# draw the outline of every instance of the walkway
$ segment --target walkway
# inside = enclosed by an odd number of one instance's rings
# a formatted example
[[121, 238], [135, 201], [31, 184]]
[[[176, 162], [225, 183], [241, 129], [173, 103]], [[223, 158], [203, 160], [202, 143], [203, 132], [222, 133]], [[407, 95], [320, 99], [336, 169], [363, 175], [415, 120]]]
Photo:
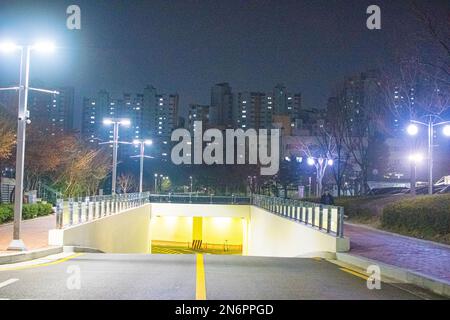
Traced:
[[[47, 216], [29, 220], [24, 220], [22, 223], [21, 233], [22, 235], [22, 239], [27, 247], [28, 250], [42, 248], [48, 246], [48, 230], [56, 228], [56, 220], [54, 215]], [[8, 224], [0, 225], [0, 254], [7, 249], [8, 246], [12, 239], [13, 229], [13, 224], [9, 222]]]
[[355, 225], [346, 224], [344, 230], [344, 235], [350, 237], [351, 245], [351, 249], [350, 253], [382, 262], [388, 264], [403, 268], [446, 281], [450, 284], [450, 246], [441, 245], [430, 242], [402, 236]]

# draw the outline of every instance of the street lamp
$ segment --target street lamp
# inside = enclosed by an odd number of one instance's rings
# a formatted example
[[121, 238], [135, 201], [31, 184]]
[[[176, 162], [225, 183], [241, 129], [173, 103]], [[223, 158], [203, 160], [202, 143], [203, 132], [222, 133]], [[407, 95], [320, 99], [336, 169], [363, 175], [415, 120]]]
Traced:
[[190, 192], [192, 195], [193, 189], [193, 177], [192, 176], [188, 177], [190, 178]]
[[155, 180], [154, 178], [154, 185], [155, 193], [157, 193], [157, 181], [158, 175], [156, 172], [154, 175]]
[[20, 238], [20, 234], [23, 203], [23, 188], [24, 166], [25, 147], [26, 129], [26, 125], [30, 123], [29, 116], [29, 112], [27, 108], [28, 94], [29, 90], [53, 94], [60, 94], [56, 91], [53, 91], [29, 87], [29, 79], [30, 59], [31, 51], [49, 52], [54, 50], [54, 45], [49, 42], [39, 42], [33, 45], [24, 45], [26, 46], [17, 45], [12, 42], [4, 42], [0, 44], [0, 52], [7, 53], [11, 53], [17, 51], [21, 51], [20, 76], [20, 83], [18, 87], [2, 88], [0, 90], [14, 90], [19, 92], [18, 119], [17, 128], [16, 151], [16, 164], [15, 187], [14, 216], [13, 239], [7, 250], [16, 250], [21, 251], [26, 250], [25, 244]]
[[[138, 157], [140, 158], [140, 175], [139, 192], [142, 193], [143, 191], [143, 176], [144, 162], [144, 158], [154, 158], [149, 156], [145, 156], [145, 145], [150, 145], [152, 144], [152, 140], [147, 139], [143, 140], [136, 139], [132, 141], [134, 145], [139, 145], [140, 147], [140, 153]], [[135, 157], [137, 156], [132, 156]]]
[[118, 144], [123, 142], [118, 141], [119, 125], [127, 126], [131, 123], [129, 119], [109, 119], [107, 118], [103, 120], [103, 124], [105, 125], [109, 125], [113, 124], [113, 141], [106, 142], [108, 143], [112, 143], [113, 147], [113, 160], [112, 177], [112, 181], [111, 194], [115, 195], [116, 191], [116, 187], [117, 165]]
[[315, 166], [316, 170], [316, 196], [320, 196], [322, 192], [322, 181], [325, 174], [326, 169], [328, 166], [332, 166], [334, 162], [332, 158], [328, 158], [318, 157], [319, 158], [312, 157], [308, 157], [307, 162], [307, 164], [311, 166]]
[[416, 175], [417, 169], [417, 164], [419, 163], [423, 160], [423, 156], [421, 154], [415, 153], [417, 154], [413, 154], [409, 155], [409, 160], [411, 164], [411, 179], [410, 183], [411, 195], [416, 195], [416, 179], [417, 173]]
[[450, 121], [439, 121], [443, 119], [436, 115], [427, 115], [428, 120], [427, 122], [423, 122], [415, 120], [411, 120], [410, 124], [407, 128], [407, 133], [412, 136], [418, 135], [419, 129], [417, 125], [421, 125], [427, 127], [428, 135], [428, 192], [430, 195], [433, 194], [433, 142], [434, 128], [438, 126], [444, 126], [443, 131], [444, 136], [450, 136]]

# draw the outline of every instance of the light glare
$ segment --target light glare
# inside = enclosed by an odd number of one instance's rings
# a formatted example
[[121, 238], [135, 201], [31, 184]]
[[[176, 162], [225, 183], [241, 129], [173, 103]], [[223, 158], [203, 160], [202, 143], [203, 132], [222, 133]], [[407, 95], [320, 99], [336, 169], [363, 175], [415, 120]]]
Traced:
[[55, 45], [51, 42], [47, 41], [43, 41], [41, 42], [37, 42], [32, 48], [37, 51], [42, 52], [50, 53], [55, 51]]
[[445, 125], [443, 129], [443, 134], [446, 136], [450, 136], [450, 125]]
[[7, 53], [9, 53], [15, 51], [18, 47], [17, 45], [11, 42], [2, 42], [4, 43], [0, 43], [0, 51]]
[[419, 129], [418, 129], [417, 125], [413, 124], [411, 124], [407, 127], [407, 131], [409, 135], [416, 135], [418, 133]]

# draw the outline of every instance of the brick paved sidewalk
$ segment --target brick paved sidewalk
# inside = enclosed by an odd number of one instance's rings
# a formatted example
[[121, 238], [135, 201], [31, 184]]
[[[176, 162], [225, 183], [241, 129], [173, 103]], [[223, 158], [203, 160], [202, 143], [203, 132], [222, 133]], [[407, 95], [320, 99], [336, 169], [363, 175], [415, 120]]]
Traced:
[[[28, 250], [42, 248], [48, 246], [48, 230], [56, 228], [56, 220], [54, 215], [47, 216], [29, 220], [24, 220], [21, 227], [22, 239], [27, 247]], [[9, 223], [4, 225], [0, 225], [0, 254], [7, 249], [9, 244], [12, 239], [13, 227], [13, 223]]]
[[391, 234], [355, 225], [346, 224], [344, 228], [345, 236], [350, 237], [351, 245], [350, 253], [399, 267], [404, 268], [437, 278], [450, 283], [450, 246], [441, 245], [426, 241]]

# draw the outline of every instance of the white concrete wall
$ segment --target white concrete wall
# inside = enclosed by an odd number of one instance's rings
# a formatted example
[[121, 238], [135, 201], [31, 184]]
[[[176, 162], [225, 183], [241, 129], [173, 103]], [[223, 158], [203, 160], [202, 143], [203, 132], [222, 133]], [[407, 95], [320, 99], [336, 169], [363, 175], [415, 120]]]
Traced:
[[331, 235], [316, 230], [303, 224], [280, 217], [257, 207], [251, 206], [248, 222], [247, 237], [248, 238], [246, 251], [248, 255], [259, 256], [293, 257], [320, 252], [326, 252], [349, 251], [349, 239], [345, 238], [337, 238]]
[[[241, 220], [242, 228], [242, 236], [237, 237], [243, 242], [243, 255], [292, 257], [321, 252], [344, 252], [349, 250], [349, 238], [338, 238], [291, 220], [283, 218], [257, 207], [246, 205], [175, 204], [153, 203], [137, 208], [132, 208], [121, 213], [71, 227], [61, 230], [51, 230], [49, 236], [49, 244], [88, 247], [111, 253], [151, 253], [151, 239], [174, 241], [175, 234], [168, 235], [167, 239], [157, 230], [152, 238], [152, 225], [162, 225], [156, 221], [169, 218], [184, 217], [183, 229], [185, 234], [180, 241], [192, 241], [191, 234], [192, 223], [185, 223], [191, 221], [193, 216], [214, 217], [233, 217], [232, 222], [237, 225]], [[204, 237], [209, 239], [207, 231]], [[240, 228], [235, 227], [233, 233]], [[226, 234], [228, 240], [231, 235]], [[219, 234], [223, 239], [224, 234]]]
[[105, 217], [89, 222], [59, 230], [50, 230], [49, 235], [49, 244], [54, 245], [77, 246], [97, 249], [109, 253], [151, 253], [151, 230], [150, 226], [151, 208], [151, 204], [147, 204], [137, 208], [132, 208], [117, 214]]

